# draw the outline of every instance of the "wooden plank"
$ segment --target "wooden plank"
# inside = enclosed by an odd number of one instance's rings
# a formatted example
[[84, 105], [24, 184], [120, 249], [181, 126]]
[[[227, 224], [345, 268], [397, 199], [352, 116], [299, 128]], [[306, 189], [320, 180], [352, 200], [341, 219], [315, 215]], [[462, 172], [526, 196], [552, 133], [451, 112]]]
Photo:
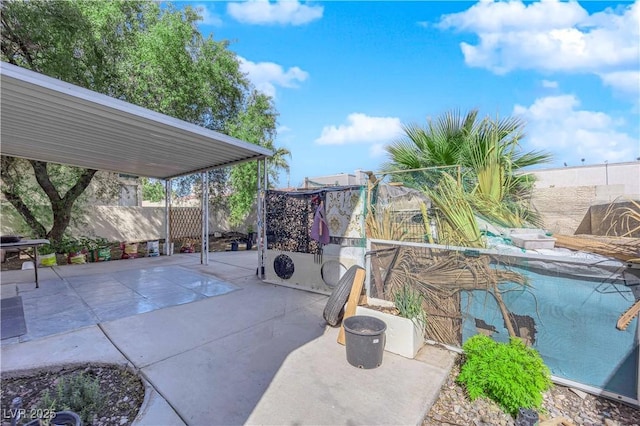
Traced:
[[356, 272], [350, 294], [347, 303], [343, 319], [343, 323], [341, 324], [337, 342], [343, 345], [345, 344], [344, 320], [350, 317], [355, 315], [356, 309], [362, 290], [365, 278], [365, 269], [358, 269]]
[[600, 241], [594, 237], [590, 238], [580, 237], [558, 234], [552, 234], [556, 241], [555, 246], [581, 251], [590, 252], [618, 259], [624, 261], [631, 261], [640, 257], [640, 239], [634, 238], [628, 238], [626, 244], [614, 244], [604, 241]]
[[622, 314], [617, 323], [616, 327], [620, 330], [625, 330], [633, 318], [640, 313], [640, 300], [638, 300], [624, 313]]

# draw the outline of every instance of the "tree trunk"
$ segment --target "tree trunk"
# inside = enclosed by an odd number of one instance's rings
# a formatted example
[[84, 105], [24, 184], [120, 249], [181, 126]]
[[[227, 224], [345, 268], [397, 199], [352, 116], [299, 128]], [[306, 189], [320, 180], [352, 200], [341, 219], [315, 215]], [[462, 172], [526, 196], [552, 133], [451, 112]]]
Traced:
[[16, 189], [25, 184], [21, 176], [25, 171], [15, 168], [18, 158], [2, 156], [2, 167], [0, 167], [0, 176], [2, 180], [1, 192], [25, 221], [27, 225], [31, 228], [33, 237], [40, 238], [47, 238], [55, 242], [60, 241], [70, 222], [73, 205], [78, 198], [88, 187], [97, 171], [88, 169], [81, 169], [81, 175], [71, 188], [70, 188], [62, 198], [51, 180], [45, 162], [29, 160], [29, 164], [32, 166], [36, 180], [50, 201], [53, 215], [53, 226], [48, 232], [38, 217]]
[[52, 229], [45, 235], [52, 241], [60, 241], [70, 222], [71, 218], [71, 211], [74, 203], [90, 184], [97, 170], [89, 169], [84, 169], [74, 186], [69, 189], [63, 197], [60, 196], [57, 190], [51, 181], [47, 169], [47, 163], [39, 161], [29, 160], [30, 163], [34, 170], [35, 176], [37, 181], [51, 202], [51, 206], [53, 214], [53, 224]]

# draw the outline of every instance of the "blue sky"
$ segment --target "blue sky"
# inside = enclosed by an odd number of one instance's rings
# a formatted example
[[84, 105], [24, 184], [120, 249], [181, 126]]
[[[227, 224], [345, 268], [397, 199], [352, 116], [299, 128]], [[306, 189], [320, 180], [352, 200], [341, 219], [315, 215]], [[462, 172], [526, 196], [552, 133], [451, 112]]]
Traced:
[[478, 107], [482, 116], [519, 116], [527, 122], [523, 150], [547, 150], [555, 156], [551, 166], [590, 164], [635, 161], [640, 155], [640, 2], [560, 2], [548, 0], [540, 2], [383, 2], [305, 2], [275, 1], [174, 3], [178, 6], [190, 4], [201, 9], [201, 33], [231, 41], [230, 48], [241, 58], [242, 68], [257, 88], [274, 97], [279, 112], [277, 146], [284, 146], [292, 152], [290, 176], [281, 175], [280, 186], [301, 185], [304, 178], [339, 173], [353, 173], [356, 169], [378, 170], [387, 157], [382, 147], [401, 136], [401, 124], [426, 124], [427, 119], [452, 109], [467, 110]]

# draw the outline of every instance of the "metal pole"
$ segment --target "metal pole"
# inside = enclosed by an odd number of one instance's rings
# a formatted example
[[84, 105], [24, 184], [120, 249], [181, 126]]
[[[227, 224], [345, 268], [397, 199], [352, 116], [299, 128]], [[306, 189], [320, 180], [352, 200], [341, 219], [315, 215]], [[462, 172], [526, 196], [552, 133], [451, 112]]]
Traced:
[[262, 185], [263, 189], [262, 194], [262, 213], [261, 220], [263, 224], [262, 229], [261, 235], [263, 243], [261, 254], [261, 268], [260, 273], [262, 278], [265, 279], [265, 266], [266, 250], [268, 246], [266, 231], [266, 192], [268, 188], [268, 179], [267, 160], [266, 156], [263, 161], [263, 178]]
[[264, 163], [262, 160], [257, 160], [257, 183], [258, 187], [257, 208], [257, 222], [258, 266], [257, 274], [260, 278], [264, 278], [264, 268], [266, 253], [266, 244], [265, 233], [266, 225], [265, 218], [266, 182], [264, 177], [266, 176], [266, 159], [264, 159]]
[[257, 270], [256, 275], [261, 276], [261, 272], [263, 264], [262, 239], [261, 237], [263, 224], [262, 219], [262, 212], [263, 208], [262, 203], [262, 190], [261, 167], [261, 161], [256, 159], [257, 171], [257, 218], [257, 226], [256, 233], [257, 239], [258, 261]]
[[201, 180], [202, 184], [201, 199], [202, 226], [201, 235], [201, 264], [205, 265], [209, 265], [208, 247], [209, 229], [208, 231], [209, 219], [209, 199], [208, 172], [206, 171], [201, 173]]
[[165, 238], [165, 255], [170, 256], [174, 253], [171, 249], [172, 242], [170, 236], [170, 215], [171, 197], [171, 193], [172, 179], [166, 179], [165, 182]]

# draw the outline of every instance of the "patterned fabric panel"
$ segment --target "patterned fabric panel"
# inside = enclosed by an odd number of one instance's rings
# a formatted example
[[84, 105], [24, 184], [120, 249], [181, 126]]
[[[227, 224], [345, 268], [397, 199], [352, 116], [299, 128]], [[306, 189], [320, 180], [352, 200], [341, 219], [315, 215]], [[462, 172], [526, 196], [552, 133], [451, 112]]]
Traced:
[[326, 191], [326, 197], [325, 210], [326, 216], [329, 226], [330, 236], [334, 237], [361, 238], [365, 236], [364, 199], [364, 193], [362, 189], [347, 189], [339, 191]]
[[266, 228], [268, 249], [302, 253], [319, 254], [320, 248], [317, 242], [311, 239], [310, 232], [315, 210], [311, 200], [315, 194], [292, 194], [274, 191], [267, 191], [266, 198]]

